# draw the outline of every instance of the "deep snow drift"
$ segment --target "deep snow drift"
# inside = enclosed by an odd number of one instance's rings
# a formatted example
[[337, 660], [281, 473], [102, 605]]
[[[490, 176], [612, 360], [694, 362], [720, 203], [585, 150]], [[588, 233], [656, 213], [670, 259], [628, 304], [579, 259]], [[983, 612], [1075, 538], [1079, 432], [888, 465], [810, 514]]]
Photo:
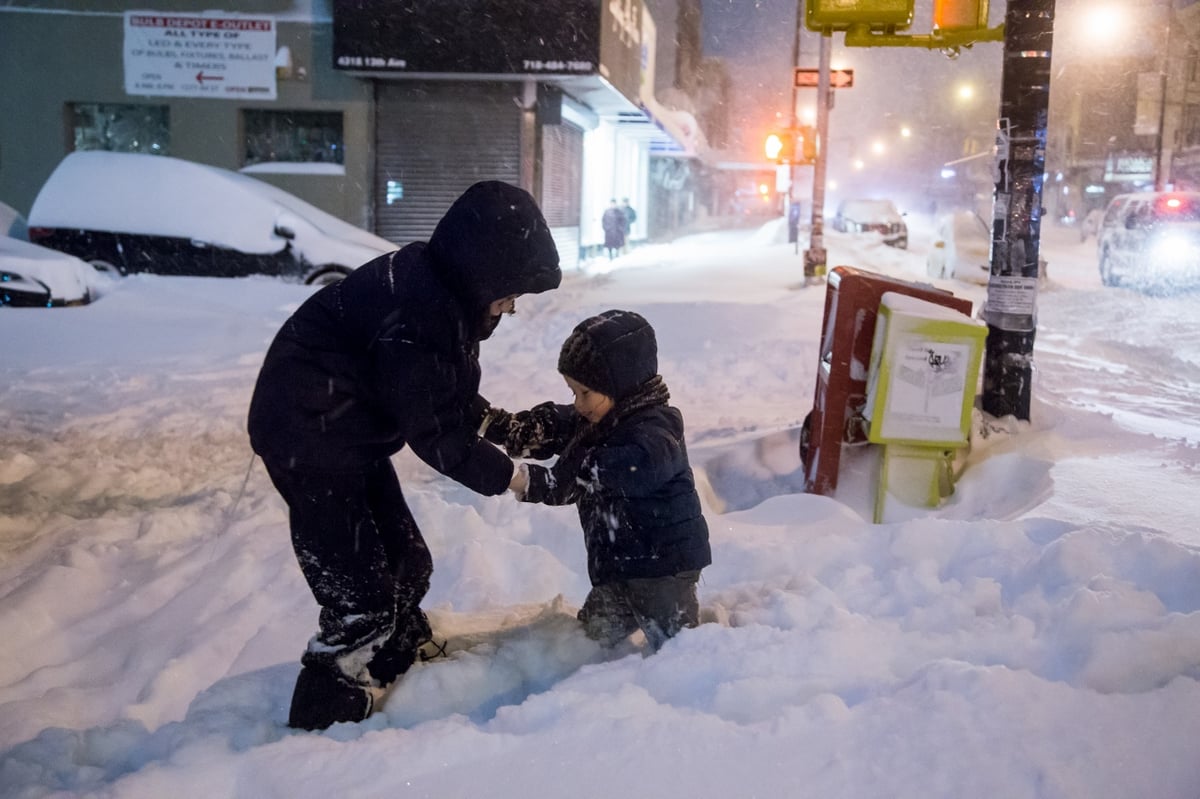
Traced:
[[[617, 306], [642, 312], [659, 331], [661, 371], [683, 416], [713, 538], [714, 565], [704, 572], [700, 595], [707, 622], [645, 658], [636, 641], [606, 653], [580, 635], [572, 616], [589, 588], [575, 511], [475, 496], [402, 453], [396, 460], [408, 498], [436, 558], [427, 609], [452, 656], [414, 667], [370, 720], [310, 735], [284, 727], [289, 693], [317, 613], [289, 547], [284, 505], [249, 452], [243, 419], [258, 366], [275, 329], [312, 290], [268, 279], [125, 278], [84, 309], [0, 309], [0, 711], [0, 796], [356, 796], [509, 797], [703, 796], [1192, 798], [1200, 794], [1200, 533], [1200, 328], [1193, 296], [1154, 298], [1099, 286], [1093, 248], [1071, 231], [1043, 231], [1051, 281], [1041, 292], [1032, 422], [980, 419], [956, 492], [940, 509], [910, 509], [884, 524], [871, 524], [874, 447], [847, 448], [837, 497], [804, 495], [798, 471], [797, 429], [812, 400], [824, 287], [800, 287], [800, 259], [776, 222], [758, 231], [713, 233], [645, 249], [567, 276], [561, 290], [523, 300], [483, 349], [484, 395], [511, 410], [570, 395], [554, 368], [561, 340], [585, 316]], [[830, 234], [830, 260], [922, 281], [929, 234], [912, 218], [913, 246], [905, 252]], [[982, 287], [940, 283], [979, 303]]]

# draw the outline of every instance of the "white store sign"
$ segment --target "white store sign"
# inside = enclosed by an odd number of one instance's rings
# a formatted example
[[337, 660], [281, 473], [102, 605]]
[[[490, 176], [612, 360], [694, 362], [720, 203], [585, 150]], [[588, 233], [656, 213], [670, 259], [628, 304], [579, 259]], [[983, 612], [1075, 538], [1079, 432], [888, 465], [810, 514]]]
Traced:
[[124, 57], [125, 87], [126, 94], [223, 99], [276, 99], [275, 57], [276, 47], [276, 26], [273, 18], [232, 15], [185, 15], [143, 11], [125, 13]]

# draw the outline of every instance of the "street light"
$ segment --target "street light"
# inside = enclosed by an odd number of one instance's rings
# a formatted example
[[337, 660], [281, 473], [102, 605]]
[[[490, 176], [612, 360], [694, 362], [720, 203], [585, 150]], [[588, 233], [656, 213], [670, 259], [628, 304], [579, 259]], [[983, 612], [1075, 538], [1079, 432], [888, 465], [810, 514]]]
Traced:
[[1125, 9], [1114, 5], [1102, 5], [1088, 8], [1081, 23], [1081, 29], [1091, 46], [1105, 45], [1118, 42], [1125, 33], [1128, 21]]

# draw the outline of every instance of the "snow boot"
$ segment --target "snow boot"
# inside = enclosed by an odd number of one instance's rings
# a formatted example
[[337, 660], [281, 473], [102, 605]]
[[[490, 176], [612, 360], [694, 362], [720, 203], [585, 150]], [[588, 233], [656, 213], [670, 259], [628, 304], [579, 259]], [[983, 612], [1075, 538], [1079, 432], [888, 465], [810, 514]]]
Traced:
[[356, 685], [330, 669], [306, 665], [302, 667], [297, 679], [290, 708], [288, 727], [312, 731], [324, 729], [337, 722], [358, 722], [368, 717], [373, 709], [373, 695], [365, 686]]
[[368, 670], [373, 680], [381, 686], [388, 687], [411, 667], [419, 655], [420, 647], [433, 638], [426, 615], [418, 609], [403, 620], [402, 625], [380, 648], [368, 665]]

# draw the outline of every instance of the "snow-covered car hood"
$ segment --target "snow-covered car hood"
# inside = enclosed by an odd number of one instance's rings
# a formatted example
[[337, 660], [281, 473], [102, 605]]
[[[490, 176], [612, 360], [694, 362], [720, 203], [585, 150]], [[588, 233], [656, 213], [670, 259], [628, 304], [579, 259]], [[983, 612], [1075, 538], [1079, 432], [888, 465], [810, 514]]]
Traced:
[[860, 224], [901, 224], [905, 221], [890, 200], [846, 200], [839, 211], [844, 218]]
[[99, 280], [98, 276], [90, 265], [75, 257], [54, 250], [6, 236], [0, 236], [0, 270], [37, 281], [50, 289], [52, 302], [56, 304], [80, 303], [89, 301]]
[[268, 183], [232, 171], [167, 156], [79, 150], [66, 156], [40, 190], [27, 219], [30, 227], [79, 229], [192, 239], [247, 253], [271, 253], [281, 251], [288, 241], [276, 233], [277, 227], [289, 228], [295, 235], [290, 244], [304, 259], [315, 265], [334, 263], [353, 268], [381, 254], [399, 249], [395, 244], [344, 221]]

